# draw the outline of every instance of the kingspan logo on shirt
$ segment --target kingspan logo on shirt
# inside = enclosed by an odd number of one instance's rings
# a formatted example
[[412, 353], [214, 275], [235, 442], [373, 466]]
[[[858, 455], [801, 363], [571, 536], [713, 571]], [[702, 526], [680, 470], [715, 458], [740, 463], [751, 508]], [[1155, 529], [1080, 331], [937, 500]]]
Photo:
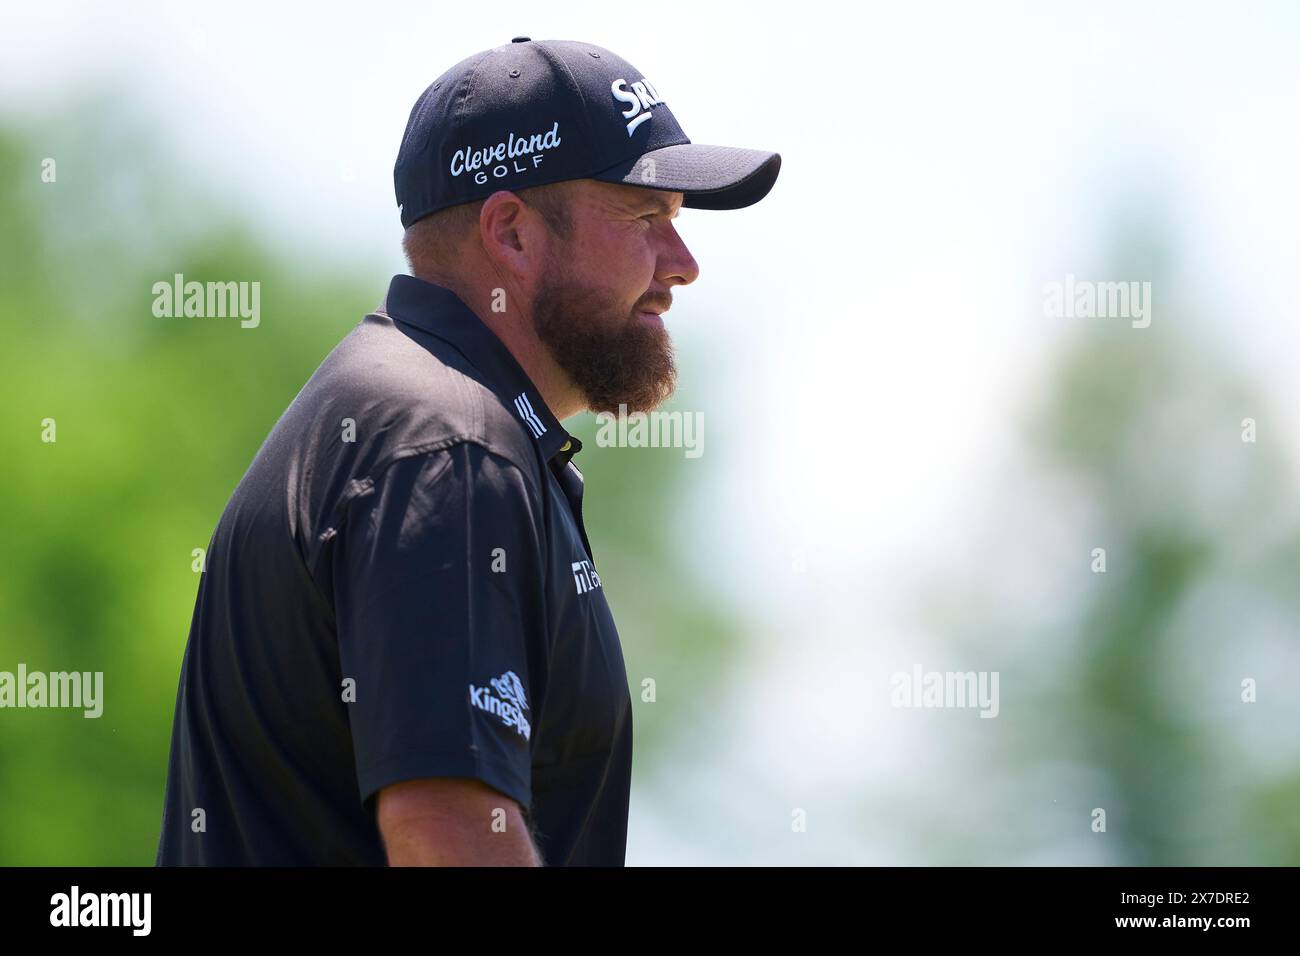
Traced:
[[501, 676], [491, 679], [488, 686], [469, 685], [470, 701], [474, 706], [500, 718], [506, 727], [512, 727], [526, 739], [530, 739], [531, 727], [523, 712], [529, 708], [522, 683], [514, 671], [506, 671]]

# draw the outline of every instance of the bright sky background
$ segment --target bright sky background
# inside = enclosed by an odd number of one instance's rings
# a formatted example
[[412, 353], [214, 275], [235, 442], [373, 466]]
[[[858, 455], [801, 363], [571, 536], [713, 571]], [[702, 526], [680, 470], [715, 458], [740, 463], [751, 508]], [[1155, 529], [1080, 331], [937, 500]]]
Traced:
[[[0, 106], [35, 116], [106, 81], [121, 84], [156, 114], [179, 160], [258, 215], [268, 237], [286, 240], [322, 259], [372, 270], [377, 302], [391, 272], [402, 271], [392, 163], [412, 103], [431, 80], [465, 55], [519, 36], [586, 39], [616, 51], [649, 77], [694, 141], [773, 149], [784, 155], [780, 180], [762, 204], [737, 212], [683, 211], [677, 226], [703, 268], [699, 282], [676, 293], [669, 325], [705, 402], [707, 468], [688, 517], [693, 561], [744, 609], [777, 650], [756, 664], [753, 687], [793, 667], [781, 638], [807, 623], [807, 601], [854, 590], [860, 600], [819, 605], [813, 643], [825, 654], [852, 653], [853, 635], [901, 628], [897, 595], [978, 523], [1059, 344], [1077, 321], [1043, 318], [1042, 283], [1062, 277], [1140, 279], [1096, 274], [1111, 223], [1163, 209], [1180, 244], [1179, 290], [1154, 289], [1155, 325], [1170, 294], [1197, 307], [1184, 315], [1267, 391], [1274, 430], [1299, 449], [1295, 267], [1300, 258], [1300, 8], [1293, 4], [1120, 4], [571, 3], [409, 4], [405, 3], [7, 3], [0, 15]], [[642, 861], [712, 859], [646, 815], [637, 822]], [[814, 701], [830, 675], [794, 669]], [[779, 735], [782, 718], [758, 707], [747, 719]], [[805, 551], [806, 577], [790, 576], [794, 548]]]

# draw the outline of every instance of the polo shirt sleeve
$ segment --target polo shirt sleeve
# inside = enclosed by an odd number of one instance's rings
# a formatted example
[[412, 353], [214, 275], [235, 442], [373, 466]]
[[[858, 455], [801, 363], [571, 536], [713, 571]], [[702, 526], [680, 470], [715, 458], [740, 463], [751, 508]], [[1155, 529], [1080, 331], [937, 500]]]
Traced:
[[[518, 802], [527, 814], [531, 799], [530, 747], [546, 660], [542, 502], [536, 486], [519, 467], [475, 443], [466, 442], [393, 462], [376, 479], [372, 490], [350, 503], [336, 552], [334, 590], [340, 660], [362, 805], [371, 814], [380, 789], [398, 782], [427, 777], [475, 777]], [[355, 700], [347, 699], [348, 679], [354, 681]]]

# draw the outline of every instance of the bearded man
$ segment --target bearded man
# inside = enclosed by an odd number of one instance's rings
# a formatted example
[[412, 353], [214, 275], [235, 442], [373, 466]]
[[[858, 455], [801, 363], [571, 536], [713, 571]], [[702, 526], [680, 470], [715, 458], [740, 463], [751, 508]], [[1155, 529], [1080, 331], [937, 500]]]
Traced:
[[277, 422], [226, 505], [209, 547], [180, 672], [158, 865], [624, 865], [632, 762], [632, 708], [621, 646], [582, 518], [583, 478], [573, 459], [583, 446], [560, 422], [583, 411], [650, 411], [673, 393], [674, 353], [663, 319], [675, 288], [695, 281], [700, 269], [673, 225], [680, 208], [733, 209], [755, 204], [772, 189], [781, 163], [778, 153], [690, 143], [657, 87], [620, 57], [592, 43], [517, 39], [452, 66], [423, 93], [411, 113], [394, 172], [410, 273], [392, 278], [385, 301], [333, 349]]

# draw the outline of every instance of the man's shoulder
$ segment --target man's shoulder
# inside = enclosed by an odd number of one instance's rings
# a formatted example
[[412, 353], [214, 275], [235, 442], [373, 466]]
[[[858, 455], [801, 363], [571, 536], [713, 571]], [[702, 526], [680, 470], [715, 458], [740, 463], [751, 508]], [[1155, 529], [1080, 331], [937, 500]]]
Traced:
[[420, 453], [470, 441], [532, 473], [539, 467], [534, 442], [507, 399], [497, 395], [470, 361], [448, 341], [418, 331], [410, 333], [381, 312], [369, 313], [326, 357], [286, 412], [289, 427], [296, 428], [309, 421], [313, 430], [340, 438], [341, 445], [351, 445], [375, 466]]
[[403, 476], [427, 466], [422, 475], [441, 474], [438, 463], [426, 459], [453, 456], [462, 445], [474, 445], [522, 473], [535, 496], [546, 488], [545, 466], [535, 442], [508, 400], [497, 395], [465, 356], [444, 340], [424, 335], [417, 341], [386, 315], [376, 312], [366, 315], [325, 357], [274, 425], [231, 497], [221, 521], [225, 534], [240, 541], [259, 541], [262, 552], [286, 528], [310, 568], [315, 568], [322, 549], [355, 501], [377, 488], [396, 464]]

